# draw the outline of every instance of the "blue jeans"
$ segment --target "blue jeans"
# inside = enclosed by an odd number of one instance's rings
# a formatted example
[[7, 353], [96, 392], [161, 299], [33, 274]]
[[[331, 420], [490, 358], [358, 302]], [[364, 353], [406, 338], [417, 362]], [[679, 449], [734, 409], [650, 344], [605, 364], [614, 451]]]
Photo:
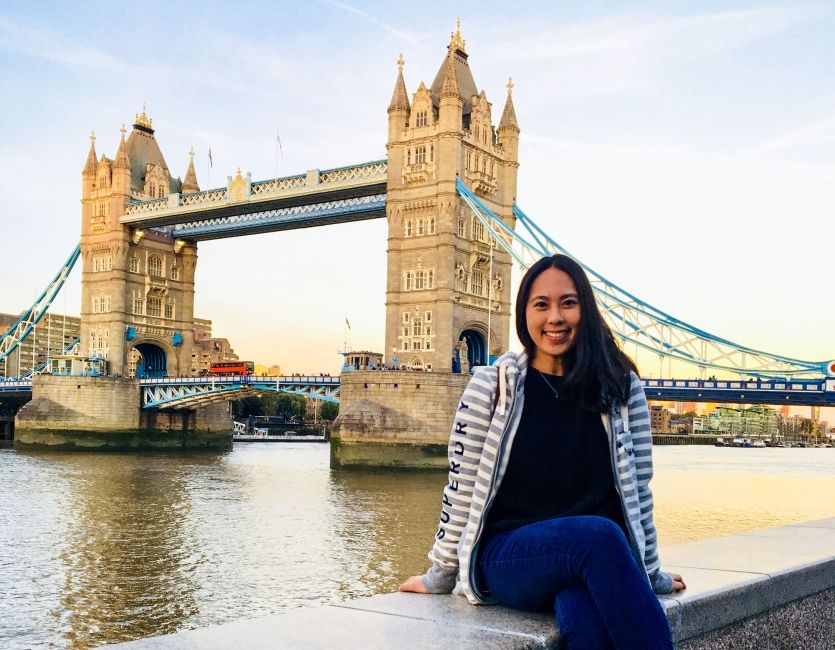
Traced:
[[669, 650], [673, 648], [670, 630], [664, 610], [632, 553], [622, 530], [610, 519], [594, 516], [577, 516], [546, 520], [496, 534], [484, 542], [478, 554], [479, 581], [500, 604], [528, 611], [554, 611], [561, 636], [570, 650], [615, 648], [619, 650]]

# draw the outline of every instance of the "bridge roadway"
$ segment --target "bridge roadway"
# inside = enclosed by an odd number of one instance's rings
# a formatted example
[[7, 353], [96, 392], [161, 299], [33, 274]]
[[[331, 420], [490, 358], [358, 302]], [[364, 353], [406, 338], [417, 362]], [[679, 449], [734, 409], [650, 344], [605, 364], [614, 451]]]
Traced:
[[[339, 404], [340, 378], [328, 376], [277, 376], [235, 375], [222, 377], [152, 378], [139, 380], [142, 391], [142, 408], [181, 409], [194, 407], [231, 399], [241, 399], [241, 392], [285, 392]], [[758, 381], [659, 379], [643, 379], [647, 398], [654, 401], [688, 401], [745, 404], [835, 406], [835, 378], [821, 379], [765, 380]], [[0, 380], [0, 394], [26, 394], [32, 391], [32, 379]]]
[[175, 238], [197, 241], [385, 217], [385, 205], [388, 161], [380, 160], [328, 170], [312, 170], [304, 174], [255, 182], [239, 174], [225, 187], [189, 194], [171, 194], [166, 198], [147, 201], [129, 201], [120, 222], [140, 230], [148, 228], [163, 229]]

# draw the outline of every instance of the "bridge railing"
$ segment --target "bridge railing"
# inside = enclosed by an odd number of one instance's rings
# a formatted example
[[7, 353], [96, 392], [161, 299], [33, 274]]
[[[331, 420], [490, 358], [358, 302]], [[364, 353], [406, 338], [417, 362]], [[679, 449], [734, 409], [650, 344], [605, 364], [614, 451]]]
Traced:
[[[313, 170], [305, 174], [253, 182], [249, 182], [245, 199], [254, 201], [297, 192], [306, 188], [326, 189], [332, 187], [366, 181], [377, 183], [387, 181], [387, 160], [378, 160], [359, 164], [326, 170]], [[214, 188], [199, 192], [187, 194], [172, 194], [163, 199], [143, 200], [129, 200], [125, 208], [123, 222], [134, 222], [136, 217], [170, 211], [175, 211], [181, 208], [187, 209], [202, 208], [225, 205], [230, 202], [230, 193], [228, 188]]]

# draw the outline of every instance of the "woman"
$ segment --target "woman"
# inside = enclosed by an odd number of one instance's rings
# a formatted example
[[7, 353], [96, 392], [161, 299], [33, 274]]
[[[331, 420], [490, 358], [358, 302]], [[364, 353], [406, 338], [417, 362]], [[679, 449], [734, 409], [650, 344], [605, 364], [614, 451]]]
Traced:
[[399, 590], [423, 593], [462, 593], [473, 603], [496, 603], [531, 611], [554, 611], [559, 629], [569, 648], [668, 649], [673, 647], [666, 616], [655, 594], [671, 593], [686, 588], [681, 576], [660, 571], [649, 484], [652, 473], [648, 406], [634, 363], [619, 348], [598, 310], [590, 283], [578, 264], [564, 255], [540, 259], [523, 277], [516, 302], [516, 329], [526, 352], [505, 354], [491, 367], [478, 367], [459, 404], [449, 444], [450, 476], [444, 492], [440, 524], [430, 556], [433, 564], [426, 574], [409, 578]]

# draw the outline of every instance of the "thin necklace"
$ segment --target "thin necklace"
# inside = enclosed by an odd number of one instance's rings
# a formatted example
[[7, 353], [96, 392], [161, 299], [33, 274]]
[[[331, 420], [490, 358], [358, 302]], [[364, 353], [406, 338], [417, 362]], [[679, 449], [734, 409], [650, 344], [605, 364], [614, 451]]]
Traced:
[[538, 369], [537, 370], [542, 378], [548, 386], [549, 388], [553, 393], [556, 399], [559, 400], [559, 394], [557, 390], [551, 384], [545, 376], [543, 372]]

